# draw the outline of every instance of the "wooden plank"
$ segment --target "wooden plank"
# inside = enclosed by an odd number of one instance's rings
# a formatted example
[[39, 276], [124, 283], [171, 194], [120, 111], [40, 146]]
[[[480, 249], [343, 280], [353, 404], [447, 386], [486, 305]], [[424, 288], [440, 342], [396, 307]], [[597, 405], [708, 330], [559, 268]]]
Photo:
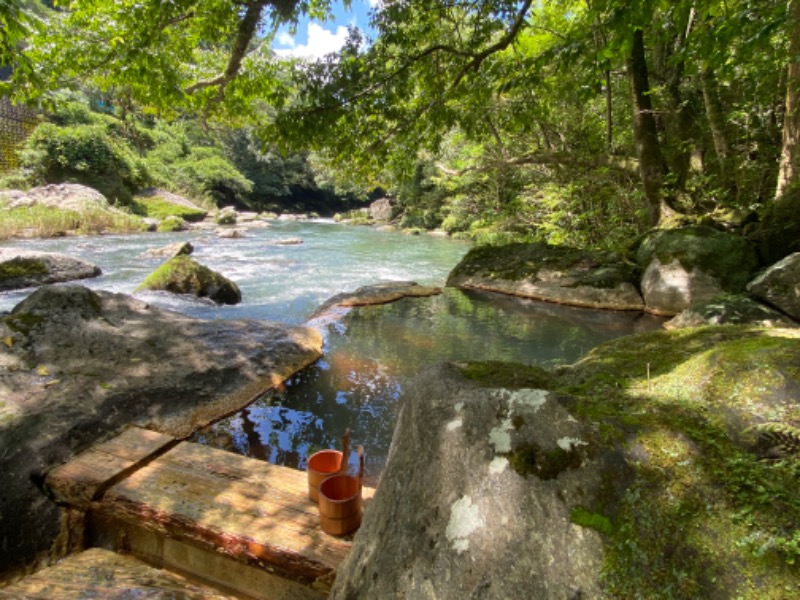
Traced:
[[95, 446], [64, 464], [51, 470], [47, 475], [46, 482], [56, 501], [86, 509], [92, 500], [97, 500], [106, 489], [178, 441], [170, 436], [136, 427], [132, 427], [113, 439]]
[[203, 600], [227, 600], [233, 598], [216, 590], [195, 584], [176, 574], [151, 567], [131, 557], [120, 555], [104, 549], [95, 548], [70, 556], [55, 565], [42, 570], [0, 590], [0, 598], [40, 598], [44, 599], [71, 598], [180, 598]]
[[318, 508], [308, 500], [306, 476], [304, 472], [263, 462], [206, 446], [184, 442], [108, 490], [100, 506], [103, 514], [217, 551], [243, 562], [266, 568], [283, 576], [322, 589], [329, 589], [336, 569], [352, 546], [350, 540], [329, 536], [320, 530]]

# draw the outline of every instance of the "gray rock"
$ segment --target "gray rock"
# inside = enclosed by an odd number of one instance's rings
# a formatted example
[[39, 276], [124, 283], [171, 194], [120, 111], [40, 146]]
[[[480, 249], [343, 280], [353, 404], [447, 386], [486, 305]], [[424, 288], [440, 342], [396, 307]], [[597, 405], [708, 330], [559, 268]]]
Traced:
[[370, 204], [369, 211], [370, 216], [374, 221], [381, 222], [390, 222], [394, 216], [394, 208], [390, 199], [386, 198], [382, 198], [377, 200], [376, 200]]
[[741, 293], [758, 265], [757, 253], [749, 241], [744, 238], [705, 227], [696, 226], [670, 230], [659, 230], [646, 237], [636, 251], [636, 261], [643, 272], [640, 287], [648, 311], [662, 315], [676, 315], [692, 305], [709, 301], [722, 293]]
[[95, 277], [101, 275], [101, 270], [98, 266], [88, 262], [62, 254], [0, 248], [0, 290], [11, 290]]
[[625, 481], [624, 464], [613, 455], [595, 451], [594, 432], [573, 418], [549, 391], [533, 389], [487, 389], [462, 377], [455, 365], [441, 365], [425, 370], [406, 388], [386, 467], [350, 553], [338, 571], [331, 599], [409, 598], [556, 599], [602, 597], [599, 576], [604, 559], [601, 533], [571, 522], [571, 511], [577, 506], [593, 506], [603, 486], [621, 484]]
[[711, 325], [733, 324], [738, 325], [749, 325], [757, 327], [778, 327], [785, 328], [800, 327], [800, 325], [779, 312], [744, 295], [724, 295], [715, 298], [709, 302], [693, 305], [674, 318], [664, 323], [665, 329], [673, 329]]
[[800, 253], [795, 253], [788, 256], [771, 266], [748, 284], [747, 288], [750, 293], [776, 307], [796, 320], [800, 320]]
[[256, 320], [205, 321], [154, 307], [126, 295], [90, 291], [80, 285], [41, 287], [0, 320], [0, 470], [4, 474], [0, 499], [0, 537], [4, 546], [0, 556], [0, 574], [48, 551], [59, 530], [59, 510], [37, 486], [46, 471], [132, 423], [182, 438], [226, 414], [239, 410], [261, 394], [321, 356], [322, 338], [315, 330]]
[[110, 204], [103, 194], [93, 188], [78, 184], [63, 183], [61, 184], [51, 184], [31, 189], [26, 195], [10, 204], [10, 207], [22, 206], [41, 205], [64, 210], [71, 210], [79, 212], [87, 210], [111, 210]]
[[220, 228], [215, 231], [218, 238], [223, 239], [241, 239], [246, 237], [245, 229], [239, 228]]
[[215, 222], [220, 225], [236, 225], [238, 218], [238, 212], [234, 208], [230, 207], [225, 207], [217, 214], [215, 218]]
[[149, 249], [142, 253], [141, 256], [147, 258], [171, 258], [182, 255], [192, 255], [194, 248], [190, 242], [176, 242], [163, 247]]
[[294, 245], [301, 245], [305, 242], [300, 238], [294, 237], [289, 237], [291, 238], [286, 238], [275, 240], [270, 243], [273, 245], [285, 246]]
[[606, 253], [592, 253], [562, 246], [551, 246], [544, 244], [511, 244], [506, 246], [480, 247], [472, 249], [449, 275], [447, 285], [456, 287], [480, 289], [563, 304], [592, 308], [623, 310], [641, 310], [645, 305], [634, 283], [635, 279], [631, 268], [618, 258]]

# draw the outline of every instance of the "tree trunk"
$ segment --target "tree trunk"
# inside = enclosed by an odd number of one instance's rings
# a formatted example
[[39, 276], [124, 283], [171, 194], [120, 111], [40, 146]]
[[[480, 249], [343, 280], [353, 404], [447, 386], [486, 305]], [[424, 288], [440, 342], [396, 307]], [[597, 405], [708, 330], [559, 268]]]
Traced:
[[790, 40], [788, 69], [787, 69], [786, 102], [783, 131], [783, 139], [775, 197], [777, 199], [783, 196], [788, 188], [800, 182], [800, 0], [789, 0], [787, 29]]
[[661, 151], [656, 122], [652, 108], [647, 66], [645, 56], [643, 31], [639, 29], [634, 32], [633, 43], [627, 66], [632, 98], [634, 135], [640, 174], [648, 206], [648, 218], [650, 226], [656, 226], [661, 219], [665, 207], [662, 195], [663, 182], [667, 174], [667, 167]]
[[723, 109], [714, 72], [710, 67], [706, 67], [702, 70], [700, 79], [706, 114], [708, 121], [716, 154], [721, 186], [731, 197], [735, 197], [736, 187], [732, 164], [732, 153]]

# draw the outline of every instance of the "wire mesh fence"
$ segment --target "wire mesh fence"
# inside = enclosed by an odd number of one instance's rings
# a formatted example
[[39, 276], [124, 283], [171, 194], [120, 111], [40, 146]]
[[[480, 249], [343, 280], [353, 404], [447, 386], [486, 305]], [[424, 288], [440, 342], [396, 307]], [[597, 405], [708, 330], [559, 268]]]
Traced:
[[10, 172], [18, 166], [18, 159], [17, 152], [25, 141], [35, 128], [39, 121], [37, 113], [24, 106], [12, 104], [8, 98], [0, 97], [0, 174]]

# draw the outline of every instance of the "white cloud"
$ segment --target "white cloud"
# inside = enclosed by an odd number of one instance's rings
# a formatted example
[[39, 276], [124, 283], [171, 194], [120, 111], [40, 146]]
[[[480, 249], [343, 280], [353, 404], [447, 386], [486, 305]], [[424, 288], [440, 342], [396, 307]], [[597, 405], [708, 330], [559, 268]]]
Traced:
[[338, 50], [344, 45], [348, 35], [348, 29], [343, 26], [338, 26], [334, 32], [325, 29], [317, 23], [309, 23], [307, 31], [308, 35], [308, 43], [304, 45], [296, 45], [295, 40], [287, 34], [280, 34], [277, 42], [290, 47], [274, 50], [275, 54], [281, 57], [318, 58]]
[[381, 5], [383, 0], [367, 0], [367, 2], [371, 8], [375, 8], [380, 6]]

